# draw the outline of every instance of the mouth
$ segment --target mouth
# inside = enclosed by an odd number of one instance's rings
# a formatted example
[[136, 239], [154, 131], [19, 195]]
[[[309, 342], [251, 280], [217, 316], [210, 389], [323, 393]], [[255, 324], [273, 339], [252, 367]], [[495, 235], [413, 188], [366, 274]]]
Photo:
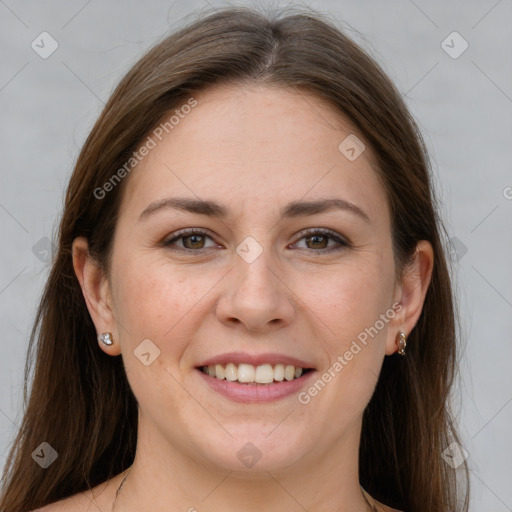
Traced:
[[264, 364], [256, 366], [251, 364], [244, 363], [240, 364], [230, 363], [225, 364], [204, 365], [197, 368], [202, 372], [212, 378], [240, 384], [253, 385], [275, 384], [285, 381], [293, 381], [314, 370], [311, 368], [303, 368], [299, 366], [280, 364]]
[[310, 363], [294, 358], [277, 354], [250, 355], [245, 353], [232, 353], [222, 355], [203, 362], [194, 368], [209, 388], [223, 396], [237, 402], [251, 403], [272, 401], [298, 393], [317, 371]]

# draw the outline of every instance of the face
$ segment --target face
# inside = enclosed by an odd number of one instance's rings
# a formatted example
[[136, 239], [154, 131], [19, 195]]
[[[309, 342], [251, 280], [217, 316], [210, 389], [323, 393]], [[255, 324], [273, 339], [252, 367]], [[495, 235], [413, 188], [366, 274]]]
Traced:
[[[391, 238], [390, 214], [384, 190], [370, 164], [370, 145], [355, 159], [350, 140], [339, 150], [339, 146], [354, 130], [332, 107], [308, 93], [267, 86], [221, 86], [193, 95], [198, 104], [164, 135], [127, 179], [115, 235], [108, 288], [111, 311], [129, 381], [138, 402], [142, 425], [155, 450], [176, 452], [211, 468], [250, 471], [254, 459], [260, 471], [311, 464], [356, 436], [363, 411], [371, 397], [385, 354], [391, 352], [398, 327], [397, 290]], [[257, 379], [263, 383], [237, 382]]]

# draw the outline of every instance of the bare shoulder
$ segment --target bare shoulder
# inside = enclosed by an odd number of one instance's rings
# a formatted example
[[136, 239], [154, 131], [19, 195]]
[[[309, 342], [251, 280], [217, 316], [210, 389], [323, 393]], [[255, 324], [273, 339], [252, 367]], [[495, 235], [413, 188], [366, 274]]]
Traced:
[[41, 508], [36, 509], [32, 512], [91, 512], [95, 506], [90, 498], [88, 499], [84, 493], [80, 493], [47, 505]]
[[382, 511], [385, 512], [402, 512], [398, 510], [387, 506], [385, 505], [381, 505]]
[[375, 510], [379, 512], [402, 512], [398, 510], [390, 507], [376, 500], [362, 488], [361, 488], [363, 493], [367, 500], [370, 505], [372, 505]]
[[108, 510], [108, 505], [113, 501], [112, 488], [112, 480], [98, 485], [90, 490], [84, 491], [34, 510], [30, 512], [98, 512], [98, 510]]
[[81, 493], [75, 495], [44, 506], [44, 507], [33, 510], [32, 512], [85, 512], [91, 510], [89, 506], [92, 505], [91, 500], [85, 500], [85, 496]]

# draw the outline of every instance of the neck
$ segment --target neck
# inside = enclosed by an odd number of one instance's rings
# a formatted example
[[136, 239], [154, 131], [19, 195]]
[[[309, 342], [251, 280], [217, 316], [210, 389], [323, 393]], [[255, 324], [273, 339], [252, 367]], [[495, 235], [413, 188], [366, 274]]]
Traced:
[[239, 471], [207, 465], [163, 441], [148, 423], [139, 421], [137, 452], [133, 465], [124, 481], [115, 504], [115, 512], [126, 512], [149, 509], [156, 510], [174, 509], [191, 512], [221, 510], [228, 512], [243, 510], [248, 512], [264, 510], [270, 512], [281, 512], [283, 508], [321, 512], [367, 512], [372, 510], [360, 487], [358, 477], [358, 453], [360, 430], [360, 422], [341, 438], [336, 445], [323, 453], [307, 454], [284, 469], [270, 469]]

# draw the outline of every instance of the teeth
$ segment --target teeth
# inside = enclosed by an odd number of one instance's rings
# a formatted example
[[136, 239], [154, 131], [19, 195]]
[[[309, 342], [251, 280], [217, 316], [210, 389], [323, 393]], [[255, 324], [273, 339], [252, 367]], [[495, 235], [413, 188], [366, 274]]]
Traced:
[[278, 381], [282, 381], [284, 378], [284, 372], [285, 372], [283, 364], [278, 364], [274, 366], [274, 380]]
[[222, 380], [225, 379], [232, 382], [237, 381], [241, 383], [247, 383], [268, 384], [285, 380], [290, 381], [300, 377], [304, 373], [302, 368], [291, 365], [275, 364], [277, 365], [265, 364], [256, 367], [249, 364], [240, 364], [228, 363], [225, 365], [220, 364], [205, 366], [201, 368], [202, 372], [212, 377], [217, 378]]
[[[238, 375], [237, 368], [233, 363], [228, 363], [226, 366], [225, 370], [225, 374], [226, 380], [230, 381], [234, 381], [238, 379]], [[209, 368], [211, 367], [206, 367]]]
[[254, 382], [255, 380], [255, 371], [254, 366], [247, 364], [241, 364], [239, 365], [238, 366], [238, 381], [243, 383]]
[[257, 367], [256, 369], [254, 381], [258, 383], [269, 383], [273, 382], [274, 378], [274, 370], [271, 364], [265, 364]]
[[225, 370], [223, 366], [219, 364], [218, 364], [216, 365], [215, 366], [215, 375], [212, 375], [215, 377], [222, 380], [226, 378], [226, 374]]
[[295, 367], [290, 365], [289, 365], [285, 367], [285, 369], [284, 376], [287, 381], [290, 381], [294, 379], [295, 373]]

